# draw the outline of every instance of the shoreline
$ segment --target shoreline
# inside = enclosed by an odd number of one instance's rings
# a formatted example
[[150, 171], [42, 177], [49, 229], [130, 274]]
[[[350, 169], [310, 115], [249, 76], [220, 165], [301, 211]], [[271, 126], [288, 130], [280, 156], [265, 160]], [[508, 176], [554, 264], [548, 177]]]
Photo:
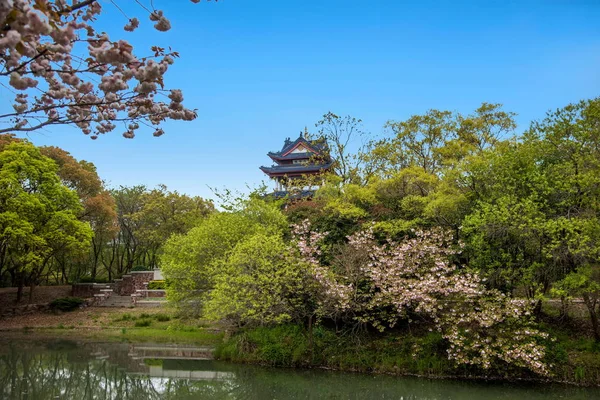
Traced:
[[600, 387], [600, 353], [582, 351], [583, 355], [594, 360], [592, 367], [584, 371], [584, 376], [577, 375], [577, 368], [589, 368], [577, 365], [571, 358], [556, 370], [554, 376], [538, 377], [516, 370], [504, 370], [502, 374], [486, 371], [454, 367], [438, 353], [430, 351], [422, 357], [411, 358], [402, 353], [402, 346], [407, 347], [415, 338], [403, 337], [399, 334], [368, 337], [360, 345], [330, 341], [316, 342], [313, 355], [307, 350], [305, 333], [301, 327], [293, 327], [294, 333], [276, 328], [262, 328], [264, 338], [252, 331], [240, 330], [228, 336], [219, 326], [207, 325], [205, 321], [180, 319], [169, 309], [154, 309], [104, 308], [89, 307], [65, 313], [41, 313], [0, 319], [0, 339], [74, 339], [109, 342], [142, 342], [193, 344], [215, 347], [214, 360], [245, 364], [288, 369], [314, 369], [376, 375], [417, 377], [427, 379], [447, 379], [451, 380], [516, 383], [520, 382], [547, 383], [580, 387]]
[[[474, 367], [458, 366], [447, 360], [444, 354], [437, 351], [414, 357], [403, 352], [402, 346], [409, 347], [415, 343], [424, 343], [423, 338], [417, 338], [399, 333], [367, 336], [361, 339], [360, 344], [329, 341], [325, 337], [320, 344], [316, 338], [313, 354], [303, 341], [301, 328], [291, 326], [291, 329], [262, 328], [238, 332], [223, 341], [214, 352], [217, 360], [284, 368], [304, 368], [396, 376], [410, 376], [428, 379], [444, 379], [515, 383], [519, 382], [546, 383], [582, 387], [600, 387], [600, 352], [582, 352], [583, 356], [593, 357], [593, 361], [584, 366], [577, 364], [579, 354], [571, 354], [563, 364], [551, 366], [550, 376], [536, 375], [524, 369], [503, 367], [499, 364], [488, 370]], [[301, 348], [307, 350], [302, 354], [297, 350]], [[579, 370], [583, 367], [583, 375]]]
[[[153, 336], [122, 335], [118, 329], [108, 328], [87, 328], [78, 330], [50, 328], [18, 329], [0, 329], [0, 339], [9, 339], [24, 340], [29, 339], [40, 340], [71, 339], [86, 342], [110, 343], [115, 342], [124, 343], [191, 344], [209, 346], [214, 350], [222, 344], [223, 334], [215, 332], [212, 338], [201, 338], [196, 334], [190, 337], [186, 337], [168, 332], [163, 335], [156, 335], [158, 330], [154, 329], [139, 328], [138, 331], [153, 332]], [[358, 374], [365, 375], [379, 375], [395, 377], [410, 377], [431, 380], [449, 380], [453, 381], [528, 384], [549, 384], [563, 386], [587, 388], [594, 387], [600, 387], [600, 383], [594, 384], [563, 380], [527, 378], [516, 376], [511, 377], [470, 375], [434, 374], [422, 374], [405, 371], [388, 371], [375, 369], [366, 371], [356, 368], [342, 368], [323, 365], [302, 365], [296, 366], [274, 365], [266, 362], [254, 361], [231, 360], [218, 357], [213, 357], [215, 361], [226, 362], [241, 365], [252, 365], [261, 367], [288, 370], [317, 370]]]
[[208, 344], [214, 345], [222, 340], [223, 334], [218, 327], [206, 326], [201, 320], [186, 320], [177, 318], [171, 310], [166, 308], [129, 308], [88, 307], [70, 312], [52, 313], [47, 312], [23, 315], [0, 319], [0, 337], [19, 335], [89, 338], [109, 341], [170, 342]]

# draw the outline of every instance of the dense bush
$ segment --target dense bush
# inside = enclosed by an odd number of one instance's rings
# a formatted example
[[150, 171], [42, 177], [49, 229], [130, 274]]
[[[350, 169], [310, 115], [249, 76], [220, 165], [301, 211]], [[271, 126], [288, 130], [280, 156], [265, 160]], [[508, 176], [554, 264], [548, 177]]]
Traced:
[[149, 327], [152, 323], [153, 322], [149, 319], [141, 319], [137, 321], [136, 321], [134, 325], [136, 327]]
[[157, 280], [153, 281], [149, 281], [147, 289], [150, 290], [165, 290], [166, 288], [166, 282], [163, 280]]
[[72, 311], [81, 306], [85, 302], [82, 298], [74, 297], [66, 297], [62, 298], [58, 298], [54, 300], [50, 303], [50, 307], [52, 310], [63, 311]]
[[171, 320], [171, 317], [165, 314], [155, 314], [154, 317], [158, 322], [166, 322]]

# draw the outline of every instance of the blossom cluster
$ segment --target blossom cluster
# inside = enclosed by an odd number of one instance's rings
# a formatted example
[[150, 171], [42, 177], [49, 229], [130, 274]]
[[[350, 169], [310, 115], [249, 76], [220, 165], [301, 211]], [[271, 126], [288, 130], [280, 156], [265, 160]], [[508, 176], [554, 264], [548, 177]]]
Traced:
[[321, 242], [327, 235], [327, 233], [322, 233], [311, 229], [311, 224], [307, 221], [303, 221], [302, 223], [292, 226], [292, 232], [298, 249], [305, 262], [311, 267], [310, 272], [313, 278], [321, 289], [316, 297], [319, 305], [321, 314], [326, 310], [333, 313], [345, 311], [349, 306], [349, 301], [353, 289], [351, 284], [345, 284], [337, 280], [335, 276], [331, 270], [321, 264], [319, 258], [323, 254], [319, 246]]
[[[154, 46], [149, 56], [139, 57], [134, 54], [132, 45], [125, 40], [112, 40], [108, 34], [96, 31], [93, 23], [103, 10], [100, 1], [82, 2], [59, 0], [3, 0], [0, 4], [0, 19], [3, 23], [3, 29], [0, 33], [0, 56], [3, 66], [0, 74], [15, 91], [14, 112], [0, 115], [0, 119], [9, 127], [0, 127], [0, 133], [12, 131], [30, 131], [50, 125], [63, 124], [75, 125], [84, 133], [94, 139], [117, 128], [116, 123], [121, 122], [124, 128], [123, 136], [131, 139], [142, 124], [153, 127], [155, 137], [165, 132], [157, 126], [167, 119], [191, 121], [196, 118], [196, 112], [183, 106], [183, 96], [180, 90], [168, 90], [164, 88], [164, 76], [179, 54]], [[170, 23], [161, 10], [149, 10], [149, 17], [158, 31], [170, 29]], [[141, 24], [137, 18], [131, 18], [123, 29], [133, 31]]]
[[476, 365], [485, 369], [490, 368], [498, 360], [543, 374], [549, 373], [544, 361], [544, 347], [539, 343], [548, 336], [535, 328], [531, 316], [532, 305], [529, 301], [514, 299], [500, 292], [487, 289], [478, 274], [470, 272], [452, 261], [463, 246], [459, 243], [453, 243], [450, 233], [439, 230], [413, 232], [414, 236], [400, 242], [388, 241], [383, 244], [379, 243], [370, 230], [358, 232], [348, 237], [347, 246], [358, 253], [368, 255], [358, 267], [361, 290], [357, 290], [345, 275], [334, 272], [333, 267], [319, 262], [321, 254], [319, 243], [326, 235], [312, 230], [308, 221], [294, 227], [293, 232], [298, 247], [305, 260], [313, 265], [313, 276], [323, 287], [318, 301], [332, 311], [331, 317], [343, 312], [361, 322], [367, 322], [381, 330], [393, 326], [400, 320], [408, 320], [416, 315], [420, 320], [429, 321], [430, 326], [441, 333], [448, 345], [448, 358], [459, 364]]

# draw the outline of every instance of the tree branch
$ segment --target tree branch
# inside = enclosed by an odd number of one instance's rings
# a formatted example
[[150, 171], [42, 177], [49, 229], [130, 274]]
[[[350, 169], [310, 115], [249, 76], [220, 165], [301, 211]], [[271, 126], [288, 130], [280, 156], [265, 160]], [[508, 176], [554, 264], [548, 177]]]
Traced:
[[85, 0], [80, 3], [73, 5], [62, 10], [58, 13], [61, 15], [67, 14], [77, 10], [88, 6], [97, 1], [98, 0]]

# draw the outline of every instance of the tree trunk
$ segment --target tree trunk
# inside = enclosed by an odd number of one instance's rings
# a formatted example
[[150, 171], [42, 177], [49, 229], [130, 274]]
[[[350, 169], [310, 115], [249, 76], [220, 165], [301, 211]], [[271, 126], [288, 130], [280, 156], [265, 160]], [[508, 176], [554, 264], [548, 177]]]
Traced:
[[314, 359], [314, 350], [313, 329], [313, 315], [310, 315], [308, 319], [308, 332], [309, 346], [311, 365]]
[[33, 294], [35, 285], [36, 284], [32, 281], [30, 285], [29, 293], [28, 304], [32, 304], [33, 300]]
[[600, 328], [598, 318], [596, 311], [596, 307], [597, 299], [591, 299], [588, 295], [584, 294], [583, 297], [585, 303], [588, 309], [593, 330], [594, 338], [596, 342], [600, 343]]
[[600, 328], [598, 320], [598, 317], [595, 311], [596, 310], [590, 309], [589, 311], [593, 329], [595, 341], [599, 343], [600, 343]]
[[23, 294], [23, 289], [24, 283], [23, 278], [21, 274], [18, 275], [20, 275], [18, 279], [18, 286], [16, 302], [17, 304], [22, 300]]
[[537, 300], [534, 307], [533, 312], [536, 317], [538, 317], [541, 315], [542, 311], [542, 300], [540, 299], [541, 300]]
[[568, 302], [565, 296], [561, 296], [561, 305], [559, 318], [561, 321], [569, 319], [568, 318]]

